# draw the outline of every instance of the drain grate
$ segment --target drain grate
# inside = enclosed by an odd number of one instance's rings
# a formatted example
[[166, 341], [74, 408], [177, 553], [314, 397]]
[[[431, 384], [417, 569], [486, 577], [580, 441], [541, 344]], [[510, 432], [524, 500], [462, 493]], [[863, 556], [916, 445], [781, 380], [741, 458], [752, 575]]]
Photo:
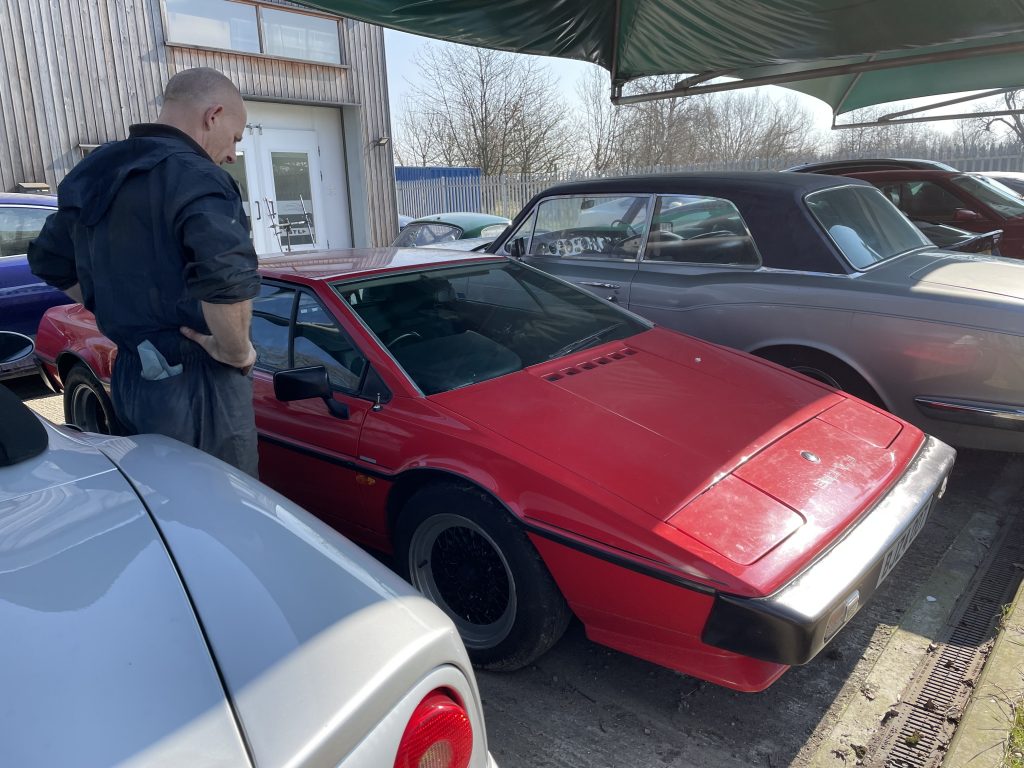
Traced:
[[1020, 583], [1022, 574], [1018, 565], [1024, 553], [1024, 518], [1006, 526], [1001, 543], [994, 548], [955, 610], [942, 638], [934, 645], [898, 704], [889, 711], [864, 760], [864, 765], [890, 768], [935, 768], [940, 765], [947, 746], [983, 667], [994, 637], [1003, 605], [1012, 600]]

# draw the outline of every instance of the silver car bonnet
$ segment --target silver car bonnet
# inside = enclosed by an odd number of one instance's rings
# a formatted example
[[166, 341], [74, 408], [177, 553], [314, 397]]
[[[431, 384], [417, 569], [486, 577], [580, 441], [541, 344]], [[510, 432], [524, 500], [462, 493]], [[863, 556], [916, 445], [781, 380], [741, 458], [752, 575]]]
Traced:
[[[256, 764], [265, 765], [338, 765], [415, 685], [437, 667], [455, 668], [466, 683], [466, 704], [474, 723], [475, 755], [487, 755], [479, 699], [468, 658], [453, 625], [439, 609], [349, 541], [294, 504], [223, 463], [166, 438], [150, 435], [109, 439], [97, 443], [133, 483], [153, 515], [177, 563], [213, 649]], [[182, 484], [182, 468], [187, 469], [188, 484]]]
[[1024, 303], [1024, 261], [1013, 259], [964, 254], [959, 256], [948, 255], [939, 263], [923, 267], [911, 273], [911, 278], [929, 284], [964, 290], [977, 291], [1009, 298]]
[[12, 766], [112, 766], [249, 765], [246, 751], [189, 601], [156, 529], [130, 485], [102, 454], [82, 441], [47, 424], [50, 448], [40, 456], [0, 469], [0, 707], [0, 764]]

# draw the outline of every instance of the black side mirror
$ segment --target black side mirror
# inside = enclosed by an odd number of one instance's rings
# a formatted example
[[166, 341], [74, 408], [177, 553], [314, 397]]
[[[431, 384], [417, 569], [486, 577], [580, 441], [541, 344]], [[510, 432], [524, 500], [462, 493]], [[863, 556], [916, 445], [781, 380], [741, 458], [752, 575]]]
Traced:
[[322, 366], [306, 367], [279, 371], [274, 374], [273, 380], [275, 397], [283, 402], [319, 398], [323, 399], [330, 413], [337, 418], [349, 419], [349, 410], [347, 406], [334, 400], [326, 368]]
[[0, 331], [0, 364], [14, 363], [27, 357], [34, 351], [34, 345], [32, 339], [22, 334], [11, 331]]
[[509, 255], [513, 258], [518, 259], [522, 259], [525, 254], [525, 238], [519, 237], [508, 242], [507, 247]]

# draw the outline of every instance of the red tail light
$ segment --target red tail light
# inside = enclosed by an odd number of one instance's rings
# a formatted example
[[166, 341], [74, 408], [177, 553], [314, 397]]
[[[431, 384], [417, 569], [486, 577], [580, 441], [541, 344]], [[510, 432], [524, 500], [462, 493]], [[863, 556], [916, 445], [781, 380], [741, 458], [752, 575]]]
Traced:
[[470, 719], [464, 708], [448, 693], [438, 690], [429, 694], [415, 709], [404, 732], [395, 761], [395, 768], [467, 768], [472, 755], [473, 735]]

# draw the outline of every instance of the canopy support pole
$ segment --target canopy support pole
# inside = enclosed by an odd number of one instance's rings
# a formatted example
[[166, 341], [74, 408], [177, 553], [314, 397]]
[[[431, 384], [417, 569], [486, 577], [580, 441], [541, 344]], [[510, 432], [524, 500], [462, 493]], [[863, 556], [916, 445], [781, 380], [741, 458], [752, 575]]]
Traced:
[[886, 114], [873, 121], [863, 121], [840, 124], [836, 124], [836, 115], [833, 116], [832, 129], [839, 129], [860, 128], [958, 119], [965, 119], [1024, 114], [1024, 108], [930, 116], [906, 117], [947, 106], [988, 98], [1016, 90], [1015, 88], [1000, 88], [979, 93], [947, 100]]

